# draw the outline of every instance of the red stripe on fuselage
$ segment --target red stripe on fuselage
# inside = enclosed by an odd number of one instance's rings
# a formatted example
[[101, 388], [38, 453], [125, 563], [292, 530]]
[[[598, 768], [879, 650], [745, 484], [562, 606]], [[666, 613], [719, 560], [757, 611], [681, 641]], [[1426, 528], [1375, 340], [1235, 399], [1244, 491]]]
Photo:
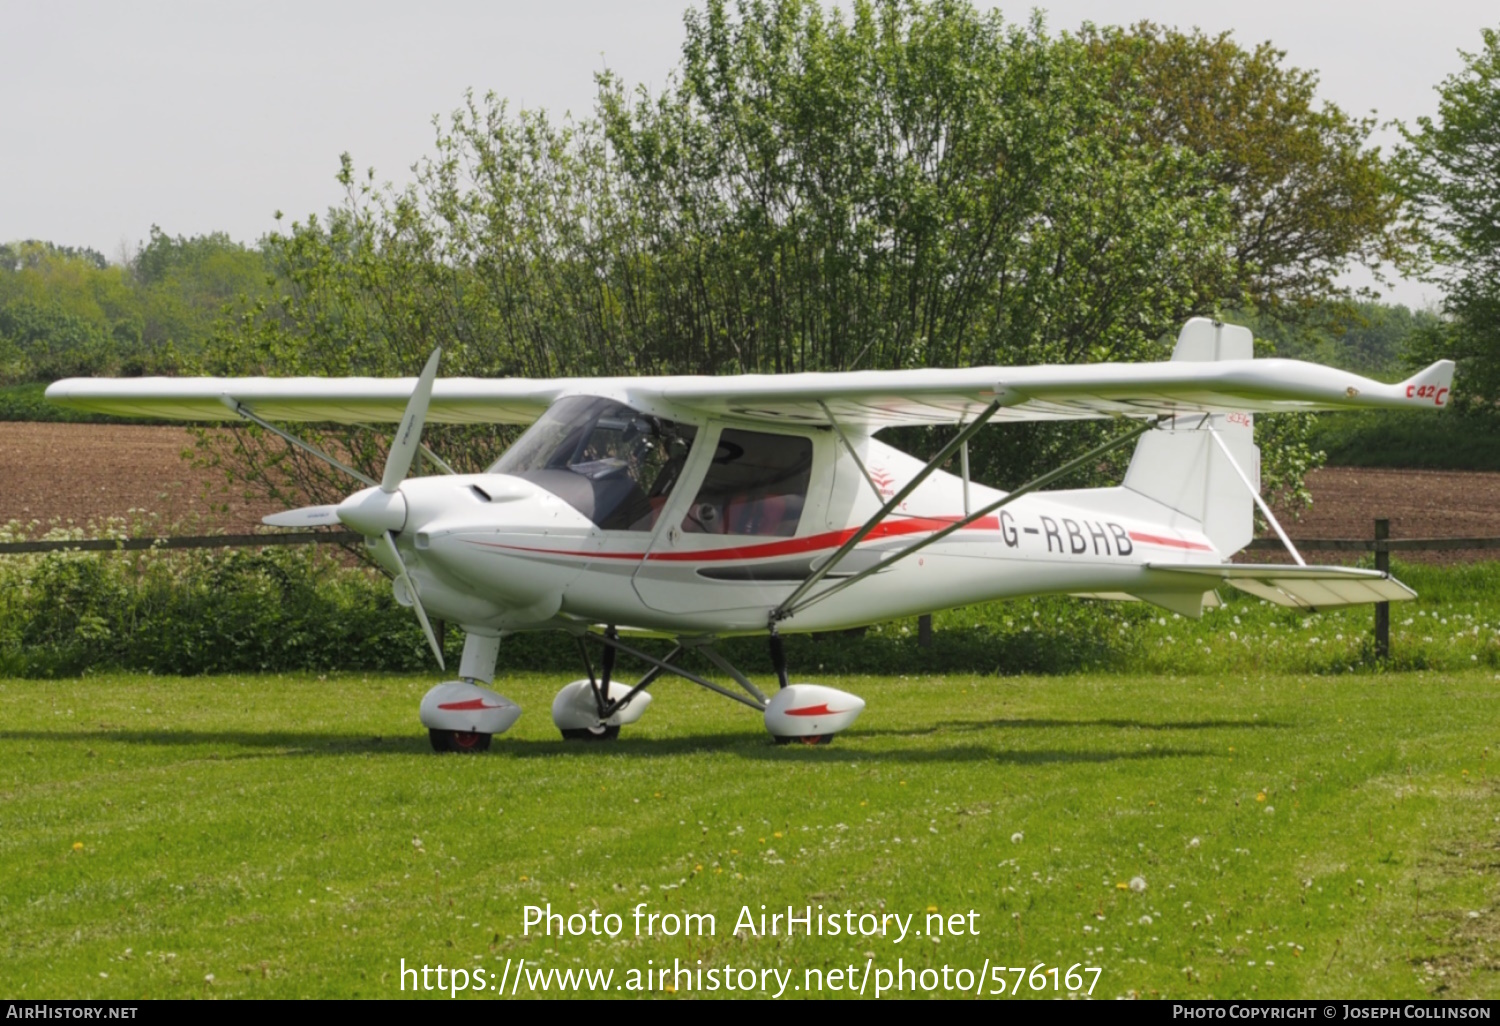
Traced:
[[1165, 537], [1132, 531], [1129, 534], [1130, 539], [1135, 542], [1173, 548], [1204, 551], [1213, 551], [1211, 546], [1201, 543], [1182, 539]]
[[[718, 549], [672, 552], [611, 552], [545, 549], [469, 540], [473, 544], [485, 547], [543, 554], [583, 557], [600, 559], [706, 562], [775, 557], [800, 554], [838, 547], [855, 534], [857, 529], [852, 528], [803, 538]], [[863, 540], [868, 541], [917, 533], [936, 532], [949, 526], [960, 518], [914, 517], [880, 523]], [[964, 530], [998, 530], [999, 522], [997, 517], [985, 517], [965, 526]]]

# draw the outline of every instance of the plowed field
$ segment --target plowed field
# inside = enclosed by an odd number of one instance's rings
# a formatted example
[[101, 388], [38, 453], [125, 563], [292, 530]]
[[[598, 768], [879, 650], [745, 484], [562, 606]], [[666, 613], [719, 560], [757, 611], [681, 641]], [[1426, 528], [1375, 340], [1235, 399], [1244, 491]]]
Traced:
[[[226, 485], [221, 472], [192, 466], [181, 454], [194, 444], [191, 432], [172, 427], [25, 423], [0, 423], [0, 523], [12, 520], [85, 524], [111, 518], [154, 513], [170, 534], [250, 531], [276, 505]], [[1309, 477], [1315, 505], [1293, 518], [1291, 511], [1277, 510], [1293, 538], [1370, 538], [1373, 518], [1383, 515], [1392, 521], [1392, 537], [1500, 536], [1500, 474], [1352, 468], [1324, 468]], [[1433, 553], [1427, 558], [1447, 560], [1476, 558], [1474, 553]]]
[[187, 429], [153, 426], [0, 422], [0, 524], [13, 520], [27, 524], [40, 520], [39, 532], [52, 524], [101, 524], [110, 517], [133, 518], [153, 513], [165, 529], [159, 533], [186, 534], [250, 531], [262, 516], [278, 508], [264, 500], [246, 499], [242, 490], [228, 487], [222, 471], [194, 467], [182, 454], [193, 447], [194, 437]]

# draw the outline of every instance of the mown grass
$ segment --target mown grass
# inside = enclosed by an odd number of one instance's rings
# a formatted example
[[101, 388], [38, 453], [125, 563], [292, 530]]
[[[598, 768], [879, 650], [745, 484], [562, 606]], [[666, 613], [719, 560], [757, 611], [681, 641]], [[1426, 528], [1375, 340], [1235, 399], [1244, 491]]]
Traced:
[[[646, 968], [647, 960], [790, 969], [875, 966], [1096, 965], [1104, 969], [1093, 996], [1500, 996], [1493, 960], [1500, 929], [1495, 893], [1497, 673], [1490, 669], [1319, 677], [1270, 674], [1078, 674], [1056, 678], [918, 674], [821, 678], [870, 700], [857, 726], [828, 748], [775, 748], [752, 713], [680, 683], [663, 683], [648, 715], [613, 746], [575, 746], [557, 740], [546, 712], [562, 676], [513, 674], [500, 684], [528, 713], [482, 757], [433, 756], [416, 722], [415, 707], [432, 674], [169, 678], [113, 674], [52, 681], [0, 680], [0, 992], [12, 997], [399, 996], [399, 961], [498, 971], [508, 959], [564, 968]], [[740, 907], [806, 906], [906, 913], [978, 911], [976, 938], [754, 938], [730, 934]], [[523, 937], [522, 906], [551, 904], [555, 910], [617, 912], [628, 926], [619, 939]], [[693, 940], [630, 936], [630, 910], [643, 901], [654, 911], [714, 912], [717, 935]]]

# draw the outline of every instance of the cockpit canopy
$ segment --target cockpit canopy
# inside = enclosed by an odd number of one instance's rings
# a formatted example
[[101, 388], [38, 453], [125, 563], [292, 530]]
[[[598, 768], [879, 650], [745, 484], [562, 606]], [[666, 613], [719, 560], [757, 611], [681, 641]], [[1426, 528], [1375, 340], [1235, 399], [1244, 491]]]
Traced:
[[613, 400], [577, 396], [559, 399], [489, 470], [522, 478], [553, 492], [603, 529], [649, 531], [683, 469], [697, 428], [645, 415]]
[[[489, 470], [523, 478], [557, 495], [604, 530], [652, 531], [682, 475], [699, 428], [647, 415], [618, 402], [602, 398], [575, 396], [558, 400]], [[686, 483], [698, 488], [679, 525], [684, 533], [793, 536], [798, 528], [810, 481], [813, 445], [805, 436], [725, 428], [718, 433], [716, 452], [701, 480]]]

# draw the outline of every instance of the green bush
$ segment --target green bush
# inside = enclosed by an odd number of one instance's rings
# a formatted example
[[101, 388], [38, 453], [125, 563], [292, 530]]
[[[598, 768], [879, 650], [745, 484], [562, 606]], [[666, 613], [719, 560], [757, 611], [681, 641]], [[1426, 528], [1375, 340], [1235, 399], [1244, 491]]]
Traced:
[[[439, 675], [413, 613], [395, 603], [387, 580], [333, 548], [107, 553], [72, 552], [0, 557], [0, 676], [67, 677], [97, 670], [129, 670], [186, 675], [241, 671], [401, 670], [436, 679]], [[1111, 603], [1052, 596], [993, 603], [936, 613], [933, 643], [919, 646], [915, 619], [878, 624], [863, 632], [787, 638], [793, 677], [815, 681], [819, 673], [1060, 673], [1086, 670], [1172, 673], [1348, 672], [1373, 666], [1370, 606], [1315, 613], [1277, 607], [1224, 588], [1225, 605], [1195, 622], [1143, 603]], [[1397, 573], [1420, 593], [1417, 601], [1392, 606], [1394, 668], [1500, 667], [1500, 563], [1448, 567], [1401, 566]], [[501, 646], [500, 670], [555, 671], [565, 680], [583, 676], [575, 642], [561, 633], [512, 635]], [[769, 675], [771, 666], [763, 637], [723, 641], [721, 651], [751, 674]], [[455, 628], [447, 633], [445, 657], [454, 668], [462, 651], [463, 633]], [[660, 652], [663, 642], [640, 641], [641, 648]], [[626, 659], [620, 676], [638, 672]]]
[[1450, 412], [1435, 416], [1429, 411], [1371, 411], [1322, 415], [1316, 419], [1309, 438], [1310, 447], [1326, 452], [1328, 466], [1384, 467], [1480, 471], [1500, 471], [1500, 432], [1492, 420]]
[[46, 400], [44, 395], [47, 385], [38, 383], [0, 386], [0, 421], [91, 423], [118, 423], [143, 424], [168, 422], [139, 418], [122, 418], [71, 409]]

